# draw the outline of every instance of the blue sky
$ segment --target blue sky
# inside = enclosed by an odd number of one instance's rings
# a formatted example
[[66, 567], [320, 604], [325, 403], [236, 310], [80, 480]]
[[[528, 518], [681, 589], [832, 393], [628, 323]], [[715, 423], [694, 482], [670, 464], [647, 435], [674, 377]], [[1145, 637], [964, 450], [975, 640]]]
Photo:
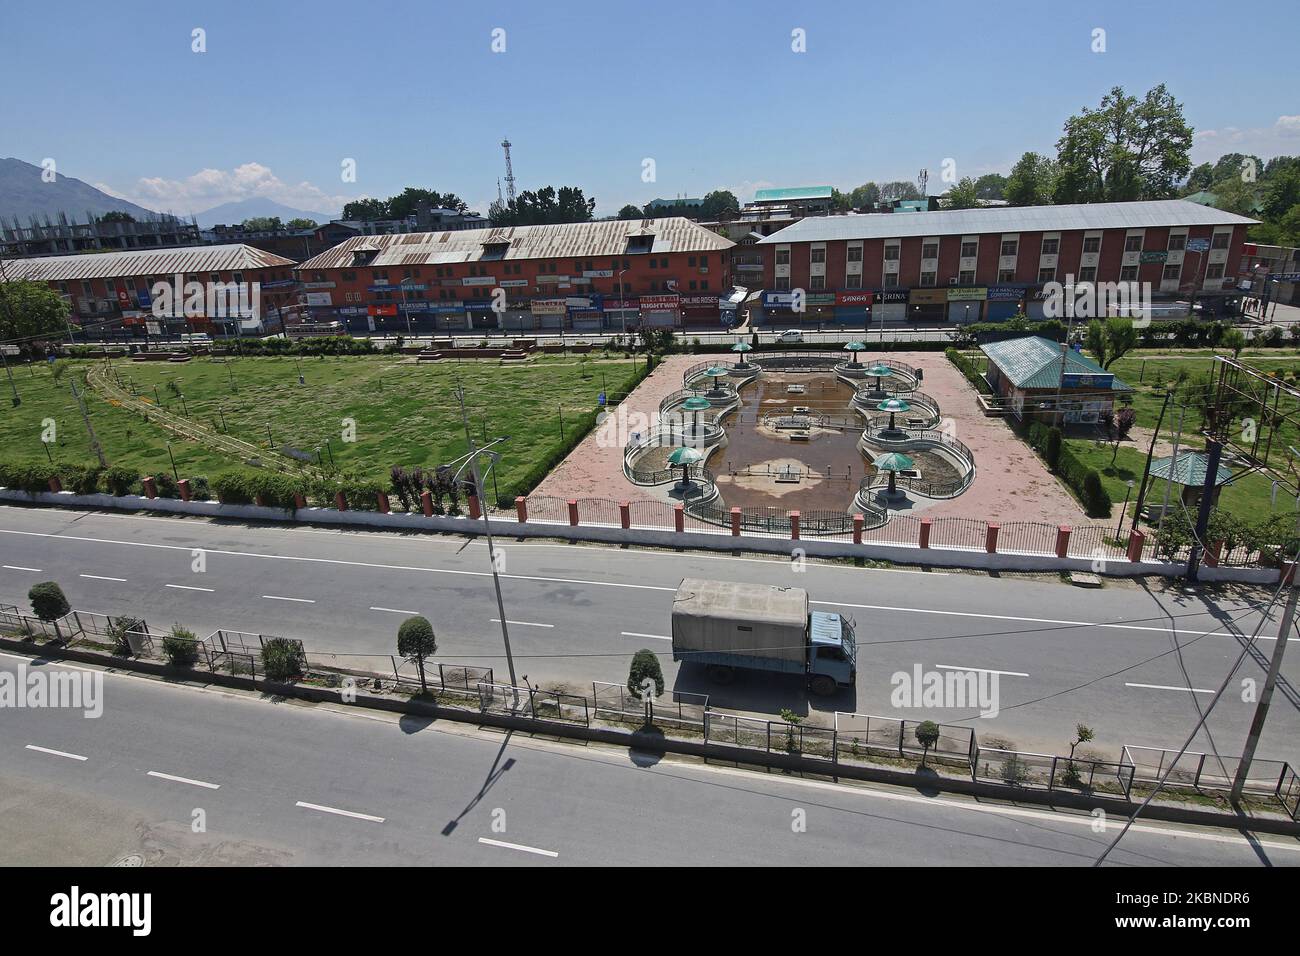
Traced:
[[[1166, 81], [1198, 133], [1194, 161], [1231, 151], [1300, 154], [1300, 101], [1294, 25], [1275, 30], [1220, 3], [1057, 3], [668, 2], [457, 3], [435, 2], [140, 2], [6, 5], [0, 55], [11, 81], [0, 118], [0, 153], [36, 163], [54, 157], [60, 171], [148, 206], [186, 213], [254, 195], [329, 213], [348, 197], [389, 195], [409, 184], [455, 192], [484, 213], [502, 173], [501, 138], [510, 136], [519, 189], [579, 184], [606, 215], [626, 203], [728, 187], [745, 199], [763, 185], [838, 185], [913, 177], [925, 166], [935, 186], [944, 159], [953, 158], [958, 176], [1005, 170], [1027, 149], [1051, 152], [1065, 118], [1118, 84], [1135, 94]], [[207, 53], [191, 52], [194, 28], [206, 30]], [[341, 181], [341, 162], [356, 159], [357, 182]], [[1106, 53], [1091, 52], [1093, 29], [1106, 30]], [[505, 29], [505, 53], [491, 52], [493, 29]], [[806, 53], [791, 51], [794, 29], [806, 31]], [[655, 160], [656, 182], [641, 181], [645, 158]]]

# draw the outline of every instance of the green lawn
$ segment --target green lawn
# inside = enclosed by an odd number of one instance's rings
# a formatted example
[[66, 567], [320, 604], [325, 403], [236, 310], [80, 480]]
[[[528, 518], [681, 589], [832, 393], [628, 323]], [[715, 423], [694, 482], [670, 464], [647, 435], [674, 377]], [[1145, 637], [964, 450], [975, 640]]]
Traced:
[[[320, 446], [325, 460], [359, 476], [387, 482], [391, 465], [432, 466], [452, 460], [466, 452], [464, 432], [453, 389], [459, 379], [465, 387], [471, 424], [477, 436], [509, 435], [496, 479], [502, 495], [571, 440], [579, 420], [595, 410], [602, 389], [616, 402], [638, 381], [638, 363], [624, 358], [606, 359], [594, 355], [585, 363], [572, 356], [540, 357], [520, 366], [481, 362], [415, 364], [392, 356], [349, 356], [300, 359], [306, 384], [298, 385], [298, 367], [293, 358], [248, 357], [224, 361], [198, 357], [187, 363], [117, 361], [118, 374], [144, 398], [161, 400], [168, 410], [220, 427], [223, 420], [231, 435], [266, 447], [269, 441], [310, 453]], [[53, 420], [57, 432], [52, 454], [58, 462], [93, 463], [89, 439], [69, 384], [83, 381], [87, 363], [71, 361], [59, 382], [48, 365], [13, 369], [22, 405], [0, 404], [0, 448], [5, 458], [45, 460], [41, 431]], [[111, 404], [89, 389], [85, 394], [92, 424], [110, 464], [134, 468], [143, 474], [170, 471], [166, 432], [139, 414]], [[213, 474], [241, 464], [192, 441], [173, 440], [172, 449], [181, 477]], [[355, 441], [343, 441], [348, 419], [355, 421]], [[174, 382], [185, 403], [168, 388]]]

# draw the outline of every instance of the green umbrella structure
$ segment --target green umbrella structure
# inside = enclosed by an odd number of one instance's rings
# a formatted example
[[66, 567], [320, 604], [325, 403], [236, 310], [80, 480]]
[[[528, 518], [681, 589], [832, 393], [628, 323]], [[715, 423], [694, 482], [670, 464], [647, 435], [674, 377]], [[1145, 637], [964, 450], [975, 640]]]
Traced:
[[694, 448], [684, 446], [675, 448], [668, 458], [668, 463], [674, 467], [683, 467], [682, 484], [686, 486], [689, 482], [688, 474], [690, 465], [697, 463], [702, 460], [704, 456], [702, 452]]
[[701, 396], [692, 396], [683, 403], [682, 408], [692, 413], [692, 425], [691, 434], [694, 435], [698, 432], [698, 412], [710, 409], [712, 406], [708, 399]]
[[892, 368], [881, 364], [877, 364], [867, 368], [864, 374], [874, 377], [876, 381], [874, 390], [877, 392], [881, 391], [880, 379], [892, 376], [894, 373]]
[[702, 373], [713, 378], [713, 391], [716, 392], [720, 391], [719, 378], [729, 374], [729, 368], [718, 365], [711, 365]]
[[867, 346], [863, 342], [854, 341], [848, 343], [844, 346], [844, 350], [851, 353], [851, 363], [854, 367], [858, 365], [857, 357], [858, 353], [866, 350]]
[[878, 410], [890, 413], [888, 431], [895, 431], [895, 414], [901, 412], [906, 412], [911, 410], [911, 405], [905, 400], [897, 398], [890, 398], [881, 402], [876, 406]]
[[889, 474], [887, 494], [893, 496], [896, 492], [896, 472], [911, 469], [914, 464], [913, 459], [906, 455], [895, 452], [880, 455], [874, 459], [873, 463], [878, 470], [885, 471]]
[[743, 341], [737, 341], [731, 348], [732, 352], [740, 353], [736, 365], [746, 364], [745, 353], [752, 350], [752, 346], [748, 343]]
[[[1172, 457], [1159, 458], [1152, 462], [1150, 473], [1151, 477], [1164, 479], [1183, 486], [1203, 487], [1208, 472], [1208, 457], [1207, 453], [1182, 451], [1178, 455], [1176, 460]], [[1232, 470], [1220, 465], [1216, 473], [1214, 485], [1222, 485], [1233, 477]]]

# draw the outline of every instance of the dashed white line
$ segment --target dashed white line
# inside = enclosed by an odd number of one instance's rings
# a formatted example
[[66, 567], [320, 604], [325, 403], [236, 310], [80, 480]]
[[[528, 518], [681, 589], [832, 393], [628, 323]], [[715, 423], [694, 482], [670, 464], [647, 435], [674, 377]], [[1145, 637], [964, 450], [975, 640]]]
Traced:
[[374, 611], [396, 613], [412, 616], [418, 615], [418, 612], [386, 607], [376, 606], [372, 606], [368, 609]]
[[297, 801], [296, 806], [321, 812], [328, 813], [372, 822], [381, 823], [385, 822], [383, 817], [382, 817], [315, 804], [301, 801]]
[[483, 844], [525, 852], [552, 858], [558, 858], [558, 852], [481, 837], [477, 841]]
[[672, 640], [671, 636], [652, 634], [637, 632], [620, 632], [622, 636], [641, 638], [664, 640]]
[[1217, 692], [1210, 689], [1205, 689], [1191, 688], [1182, 686], [1156, 685], [1137, 683], [1130, 683], [1126, 682], [1125, 686], [1140, 689], [1154, 689], [1205, 694], [1213, 694]]
[[[555, 628], [554, 624], [539, 623], [514, 620], [507, 619], [506, 623], [512, 625], [537, 627], [546, 628]], [[500, 619], [490, 619], [492, 623], [501, 623]]]
[[156, 778], [195, 786], [208, 789], [215, 790], [219, 789], [220, 785], [189, 778], [178, 776], [152, 770], [147, 772], [147, 775]]
[[79, 575], [82, 578], [107, 581], [121, 583], [125, 583], [127, 579], [122, 578], [96, 575], [83, 573]]
[[26, 749], [38, 752], [62, 757], [79, 761], [86, 761], [88, 758], [84, 756], [71, 753], [28, 744]]
[[1006, 676], [1029, 677], [1029, 673], [1019, 672], [1014, 672], [982, 668], [938, 664], [934, 666], [938, 669], [979, 673], [986, 673]]
[[214, 593], [216, 589], [193, 586], [189, 586], [173, 584], [166, 584], [165, 587], [167, 588]]
[[19, 566], [3, 565], [4, 569], [20, 571], [40, 573], [43, 569]]
[[317, 603], [312, 599], [305, 599], [290, 597], [270, 595], [262, 595], [263, 600], [264, 599], [302, 603]]

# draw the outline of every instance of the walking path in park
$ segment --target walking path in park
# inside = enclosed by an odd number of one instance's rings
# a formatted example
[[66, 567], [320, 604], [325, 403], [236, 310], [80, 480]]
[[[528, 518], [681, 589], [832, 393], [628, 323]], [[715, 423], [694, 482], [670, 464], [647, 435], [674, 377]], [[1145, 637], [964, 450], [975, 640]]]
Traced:
[[[1001, 522], [1042, 522], [1075, 526], [1088, 521], [1083, 510], [1051, 474], [1039, 457], [999, 418], [987, 418], [980, 412], [976, 391], [940, 352], [889, 352], [888, 357], [924, 370], [923, 390], [939, 402], [952, 434], [970, 448], [976, 457], [976, 479], [965, 493], [955, 499], [936, 501], [918, 498], [911, 511], [932, 518], [954, 516]], [[532, 493], [537, 496], [639, 500], [664, 497], [654, 489], [634, 487], [623, 475], [623, 451], [631, 435], [654, 424], [661, 399], [682, 388], [682, 372], [702, 359], [697, 355], [676, 355], [667, 357], [600, 426], [593, 430]]]

